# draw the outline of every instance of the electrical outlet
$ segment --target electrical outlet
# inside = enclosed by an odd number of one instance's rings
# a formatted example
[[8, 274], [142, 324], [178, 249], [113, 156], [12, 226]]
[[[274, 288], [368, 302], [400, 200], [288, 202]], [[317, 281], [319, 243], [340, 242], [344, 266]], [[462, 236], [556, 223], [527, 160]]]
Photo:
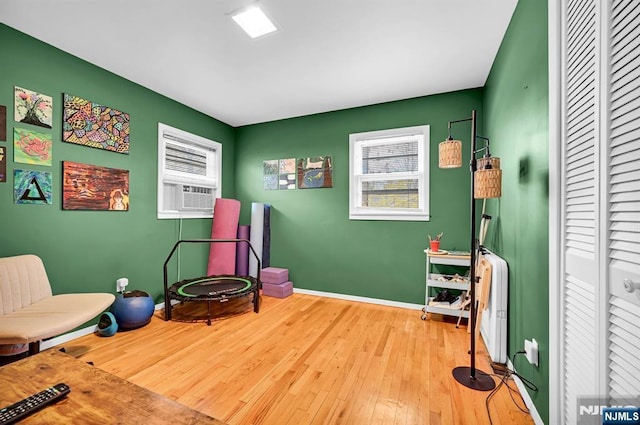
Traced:
[[537, 340], [533, 339], [531, 340], [525, 340], [525, 345], [524, 343], [526, 357], [528, 361], [538, 367], [538, 345]]
[[128, 284], [128, 278], [120, 278], [116, 280], [116, 292], [123, 292]]

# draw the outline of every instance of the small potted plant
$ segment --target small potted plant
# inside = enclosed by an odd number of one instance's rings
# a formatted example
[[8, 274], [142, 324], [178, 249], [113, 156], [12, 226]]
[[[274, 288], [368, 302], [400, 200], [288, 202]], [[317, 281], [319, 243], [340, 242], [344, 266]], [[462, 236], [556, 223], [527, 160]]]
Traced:
[[431, 252], [436, 253], [440, 251], [440, 242], [442, 238], [443, 234], [443, 232], [441, 232], [434, 238], [433, 239], [431, 235], [428, 235], [429, 241], [429, 248]]

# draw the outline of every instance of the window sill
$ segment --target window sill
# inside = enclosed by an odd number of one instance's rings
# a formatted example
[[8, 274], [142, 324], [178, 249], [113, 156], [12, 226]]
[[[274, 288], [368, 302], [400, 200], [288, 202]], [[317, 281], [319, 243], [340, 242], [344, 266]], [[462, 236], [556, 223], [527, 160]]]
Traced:
[[363, 213], [350, 213], [349, 218], [351, 220], [364, 220], [387, 221], [429, 221], [431, 217], [427, 214], [420, 213], [412, 214], [404, 214], [400, 213], [394, 214], [385, 214]]

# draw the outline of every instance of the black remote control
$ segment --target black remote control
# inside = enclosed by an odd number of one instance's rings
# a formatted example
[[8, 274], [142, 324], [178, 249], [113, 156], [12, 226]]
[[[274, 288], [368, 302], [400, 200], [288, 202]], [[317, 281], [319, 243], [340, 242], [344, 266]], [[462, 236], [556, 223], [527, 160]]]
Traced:
[[9, 406], [0, 409], [0, 425], [5, 425], [12, 424], [30, 415], [39, 409], [57, 400], [66, 396], [70, 391], [69, 386], [63, 383], [59, 383], [44, 390], [32, 395]]

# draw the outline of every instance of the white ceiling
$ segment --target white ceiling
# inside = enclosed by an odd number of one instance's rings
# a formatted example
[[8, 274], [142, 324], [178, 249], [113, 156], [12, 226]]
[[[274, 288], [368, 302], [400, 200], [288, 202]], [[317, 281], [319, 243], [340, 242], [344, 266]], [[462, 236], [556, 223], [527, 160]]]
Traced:
[[483, 86], [518, 0], [261, 0], [260, 4], [281, 30], [252, 41], [227, 14], [250, 3], [246, 0], [0, 0], [0, 22], [231, 125], [236, 126]]

